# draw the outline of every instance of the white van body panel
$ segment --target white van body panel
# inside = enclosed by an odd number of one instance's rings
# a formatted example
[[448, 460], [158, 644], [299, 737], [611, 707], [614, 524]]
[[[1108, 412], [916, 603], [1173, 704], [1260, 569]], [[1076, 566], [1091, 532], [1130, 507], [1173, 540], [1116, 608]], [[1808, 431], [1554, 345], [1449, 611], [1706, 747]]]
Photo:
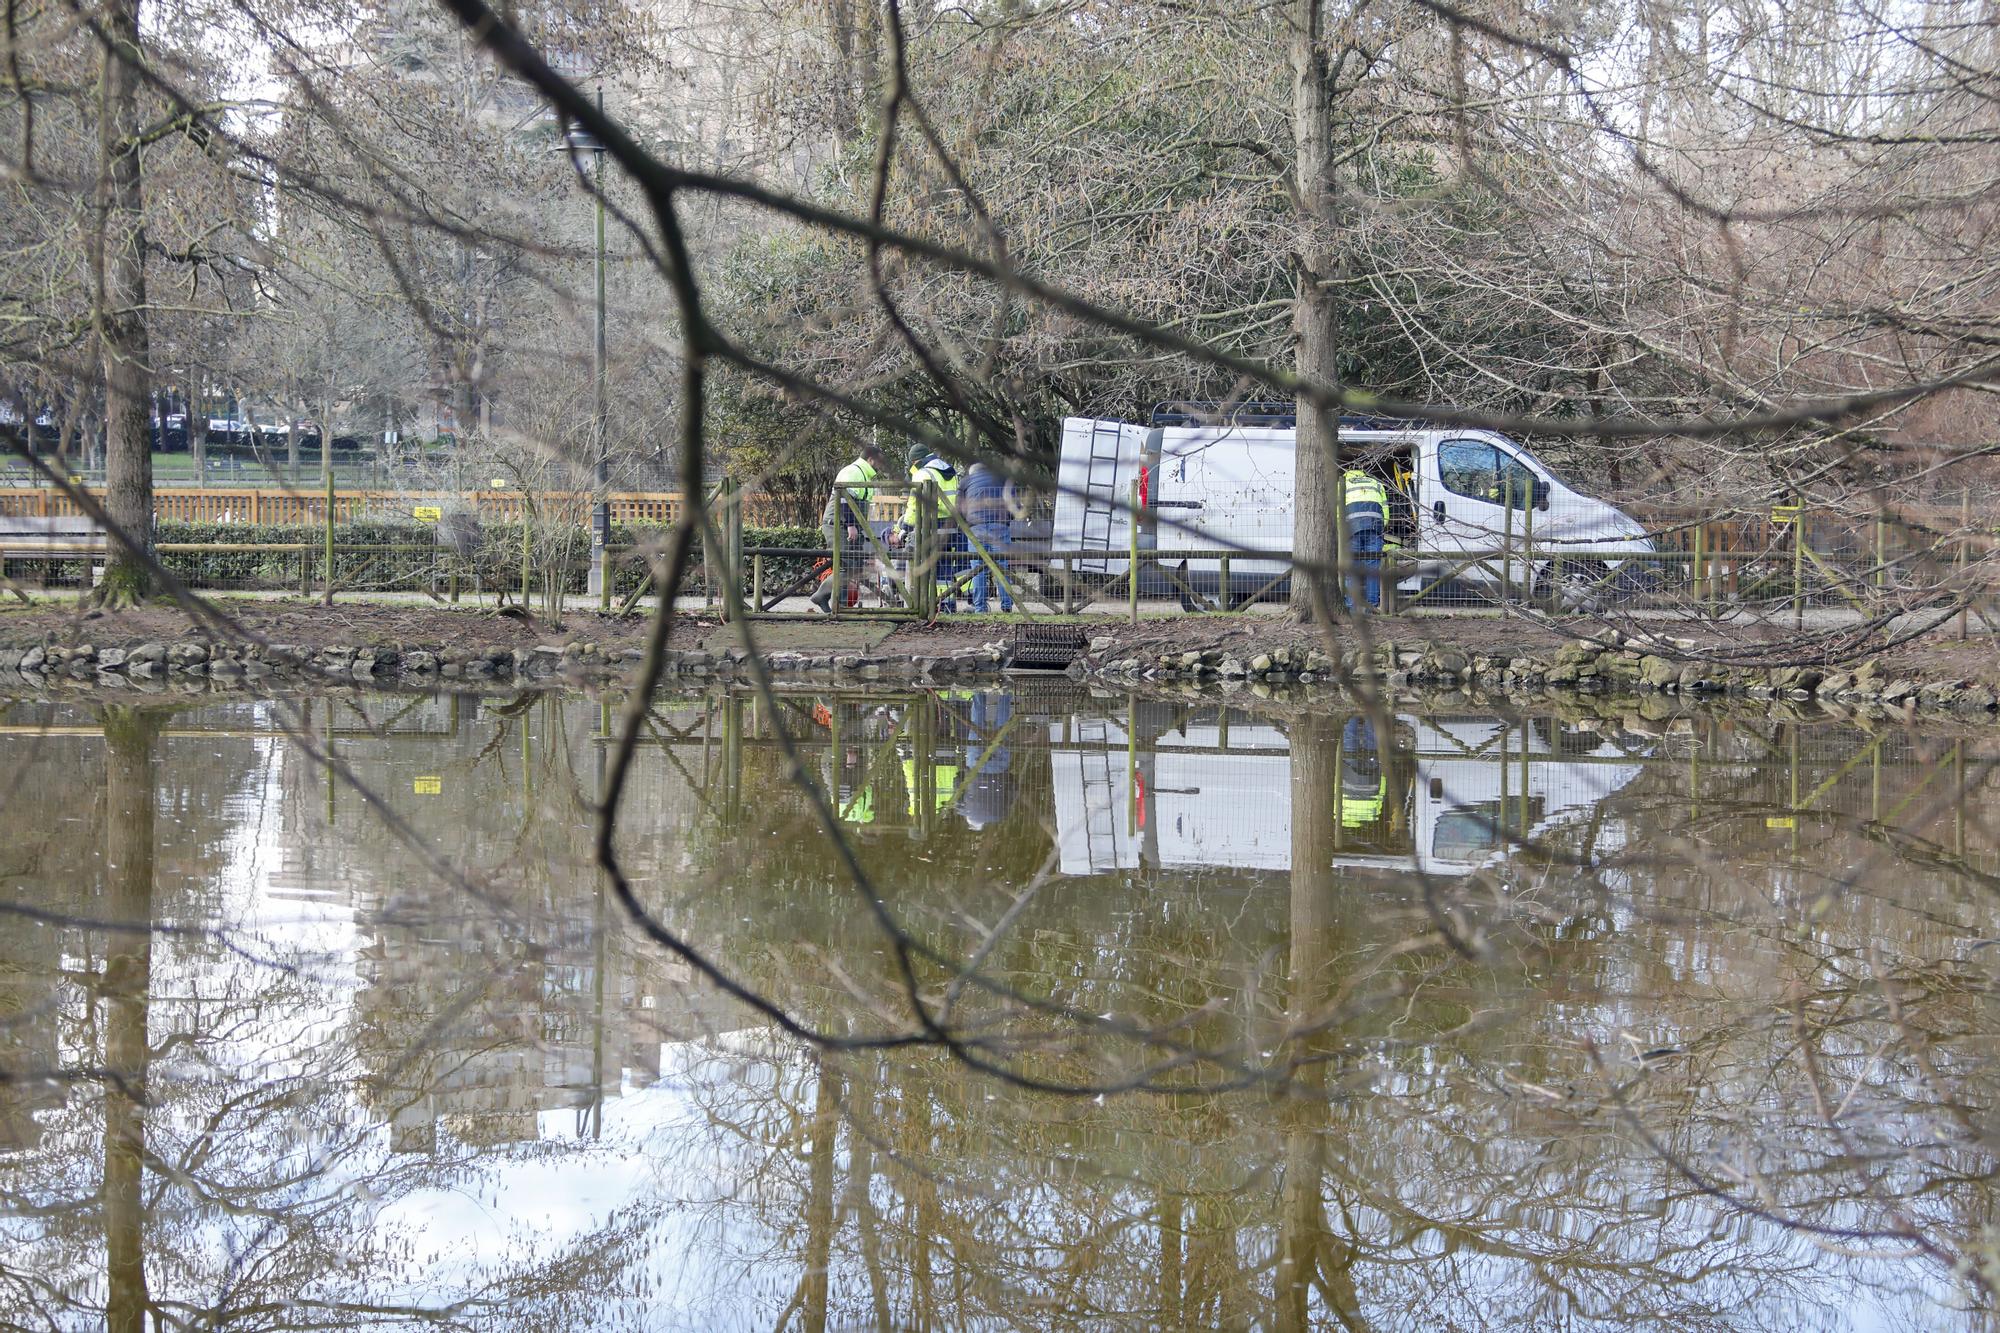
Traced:
[[1115, 576], [1126, 571], [1131, 531], [1130, 498], [1143, 461], [1149, 428], [1128, 423], [1099, 419], [1071, 418], [1064, 420], [1051, 534], [1053, 550], [1107, 551], [1107, 555], [1080, 560], [1076, 566], [1079, 571]]

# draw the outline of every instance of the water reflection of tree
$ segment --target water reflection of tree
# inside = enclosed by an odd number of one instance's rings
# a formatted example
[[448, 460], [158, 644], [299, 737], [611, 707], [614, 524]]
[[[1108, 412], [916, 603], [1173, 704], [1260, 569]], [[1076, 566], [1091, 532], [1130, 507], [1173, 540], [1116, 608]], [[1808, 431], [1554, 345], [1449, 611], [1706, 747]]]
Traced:
[[[1021, 901], [1049, 853], [1047, 759], [1023, 750], [1012, 765], [1022, 796], [1002, 822], [868, 844], [904, 918], [939, 950], [966, 955], [1019, 904], [984, 966], [1007, 985], [1101, 1015], [1128, 1016], [1290, 1078], [1288, 1090], [1054, 1102], [994, 1083], [939, 1053], [820, 1054], [738, 1034], [688, 1078], [707, 1118], [676, 1126], [655, 1202], [550, 1255], [517, 1255], [455, 1272], [449, 1302], [509, 1299], [584, 1319], [645, 1281], [646, 1251], [664, 1212], [695, 1205], [717, 1216], [695, 1245], [738, 1255], [777, 1290], [767, 1313], [805, 1325], [961, 1326], [1034, 1309], [1043, 1322], [1132, 1326], [1610, 1324], [1668, 1318], [1689, 1327], [1826, 1322], [1824, 1271], [1900, 1294], [1925, 1283], [1909, 1259], [1838, 1256], [1702, 1191], [1675, 1162], [1784, 1218], [1909, 1230], [1963, 1246], [1987, 1221], [1986, 992], [1969, 941], [2000, 934], [1955, 850], [1828, 819], [1798, 853], [1764, 844], [1763, 807], [1715, 785], [1703, 800], [1742, 806], [1749, 875], [1702, 863], [1657, 814], [1674, 792], [1651, 777], [1602, 813], [1427, 895], [1405, 875], [1336, 867], [1331, 793], [1344, 718], [1288, 717], [1294, 872], [1150, 871], [1048, 883]], [[596, 929], [583, 817], [594, 776], [588, 714], [533, 718], [530, 710], [491, 721], [448, 772], [495, 841], [458, 829], [486, 897], [469, 903], [451, 888], [380, 893], [393, 843], [347, 845], [370, 964], [347, 1029], [274, 1039], [274, 1013], [338, 1009], [326, 975], [240, 960], [214, 940], [161, 935], [149, 945], [145, 1255], [155, 1304], [253, 1315], [280, 1292], [367, 1291], [393, 1306], [397, 1262], [414, 1238], [376, 1235], [373, 1209], [418, 1191], [491, 1189], [507, 1165], [591, 1151], [547, 1140], [540, 1118], [607, 1092], [606, 1069], [657, 1067], [659, 1043], [747, 1022], [700, 1006], [650, 951]], [[754, 983], [828, 1030], [861, 1030], [897, 1009], [898, 980], [795, 804], [741, 801], [716, 860], [648, 892], [691, 935], [726, 941]], [[45, 1177], [16, 1199], [57, 1200], [42, 1253], [105, 1271], [96, 1192], [117, 1178], [111, 1108], [93, 1095], [46, 1115]], [[1074, 1078], [1134, 1067], [1116, 1034], [1080, 1034], [995, 996], [966, 994], [963, 1021], [1029, 1071]], [[80, 973], [99, 998], [91, 1040], [61, 1045], [112, 1061], [113, 966]], [[684, 1195], [708, 1141], [734, 1143], [735, 1187]], [[752, 793], [783, 789], [768, 749], [748, 748], [728, 779]], [[569, 972], [606, 982], [605, 1059], [579, 1079], [596, 994]], [[372, 1141], [354, 1105], [396, 1122], [421, 1102], [425, 1132]], [[247, 1032], [279, 1052], [247, 1087], [228, 1053]], [[220, 1267], [202, 1246], [225, 1207], [245, 1258]], [[519, 1099], [527, 1120], [483, 1117], [470, 1094]], [[130, 957], [102, 931], [79, 933], [86, 958]], [[1441, 913], [1476, 957], [1463, 957], [1435, 928]], [[299, 811], [301, 836], [340, 839]], [[688, 865], [664, 835], [658, 865]], [[346, 1318], [308, 1305], [303, 1322]], [[175, 918], [156, 883], [154, 916]]]
[[148, 1027], [154, 911], [154, 744], [165, 719], [159, 713], [109, 706], [104, 715], [106, 826], [106, 916], [112, 924], [100, 995], [104, 1013], [105, 1098], [101, 1192], [106, 1252], [106, 1327], [114, 1333], [142, 1333], [151, 1307], [147, 1287], [144, 1250], [145, 1111], [151, 1055]]
[[[1663, 1016], [1688, 980], [1658, 971], [1666, 938], [1619, 907], [1624, 936], [1575, 932], [1577, 916], [1545, 891], [1513, 919], [1482, 922], [1483, 958], [1447, 958], [1436, 940], [1415, 948], [1422, 912], [1407, 885], [1333, 873], [1311, 826], [1294, 825], [1293, 920], [1275, 938], [1286, 942], [1288, 1005], [1303, 1089], [1327, 1073], [1329, 1101], [1290, 1096], [1262, 1116], [1233, 1105], [1227, 1132], [1206, 1131], [1153, 1101], [1129, 1120], [1110, 1112], [1024, 1127], [991, 1110], [992, 1088], [941, 1063], [919, 1065], [933, 1106], [917, 1127], [930, 1152], [899, 1155], [884, 1175], [921, 1171], [950, 1198], [1008, 1194], [1039, 1224], [1008, 1235], [953, 1229], [950, 1202], [941, 1228], [952, 1244], [957, 1300], [992, 1290], [1036, 1290], [1068, 1314], [1106, 1309], [1199, 1311], [1204, 1322], [1264, 1309], [1278, 1322], [1372, 1318], [1398, 1326], [1582, 1318], [1596, 1323], [1671, 1318], [1688, 1327], [1738, 1327], [1748, 1308], [1760, 1319], [1811, 1328], [1838, 1316], [1815, 1299], [1817, 1271], [1830, 1261], [1782, 1225], [1745, 1226], [1630, 1133], [1607, 1099], [1579, 1038], [1578, 1006], [1634, 1005]], [[1099, 1241], [1088, 1220], [1093, 1192], [1116, 1193], [1136, 1180], [1145, 1184], [1159, 1245], [1139, 1254]], [[1165, 1152], [1123, 1180], [1120, 1135], [1180, 1143], [1204, 1169], [1166, 1171]], [[1860, 1255], [1838, 1260], [1853, 1283], [1908, 1292], [1909, 1275], [1893, 1252], [1878, 1264]], [[1328, 807], [1314, 798], [1314, 729], [1306, 724], [1294, 736], [1295, 811]], [[1062, 1182], [1071, 1211], [1034, 1209], [1037, 1163], [1091, 1164]], [[904, 1137], [875, 1121], [898, 1108], [849, 1092], [853, 1136], [894, 1144]], [[1164, 1287], [1165, 1275], [1200, 1271], [1195, 1255], [1231, 1255], [1222, 1287]], [[1529, 974], [1553, 988], [1554, 1004], [1525, 1007], [1548, 1022], [1523, 1028], [1504, 1011], [1523, 1008], [1522, 985]], [[1623, 878], [1613, 866], [1594, 891], [1580, 879], [1575, 910], [1594, 921]], [[1023, 983], [1072, 976], [1060, 948], [1007, 973]], [[1118, 1289], [1119, 1266], [1134, 1263], [1162, 1283], [1151, 1306]], [[1692, 1077], [1722, 1111], [1741, 1076], [1713, 1066]], [[1668, 1106], [1657, 1106], [1682, 1144], [1723, 1130]], [[1011, 1257], [1023, 1253], [1085, 1255], [1063, 1281]], [[1742, 1033], [1757, 1046], [1745, 1066], [1771, 1068], [1773, 1026], [1752, 1022]], [[1820, 1175], [1814, 1208], [1839, 1211], [1859, 1196]], [[1076, 955], [1130, 950], [1142, 941], [1128, 933], [1077, 943]], [[1400, 999], [1394, 1018], [1352, 999], [1371, 990]], [[987, 1154], [1005, 1158], [985, 1181], [968, 1179], [966, 1164]], [[1265, 1259], [1234, 1260], [1258, 1252], [1261, 1219], [1276, 1219]], [[1721, 960], [1744, 941], [1698, 936]], [[1781, 1119], [1757, 1128], [1780, 1139], [1794, 1127]], [[1368, 927], [1342, 934], [1342, 910]], [[1534, 856], [1514, 883], [1533, 886]], [[1562, 864], [1563, 849], [1551, 846], [1543, 867]], [[1855, 1051], [1838, 1086], [1853, 1087]], [[1646, 1060], [1668, 1081], [1667, 1056]], [[1182, 939], [1176, 957], [1202, 960]]]
[[[25, 978], [32, 1032], [52, 1037], [28, 1046], [8, 1027], [5, 1096], [54, 1078], [65, 1092], [39, 1098], [6, 1172], [5, 1204], [17, 1241], [0, 1261], [0, 1317], [14, 1327], [40, 1320], [131, 1329], [205, 1322], [310, 1328], [470, 1318], [501, 1308], [557, 1314], [587, 1291], [593, 1304], [645, 1217], [629, 1216], [549, 1253], [512, 1254], [474, 1265], [444, 1294], [405, 1265], [416, 1237], [380, 1223], [381, 1208], [399, 1197], [469, 1179], [476, 1149], [418, 1158], [388, 1153], [370, 1118], [353, 1113], [366, 1072], [338, 1021], [346, 985], [313, 945], [237, 923], [200, 876], [185, 893], [158, 856], [167, 833], [159, 808], [177, 809], [176, 781], [159, 772], [166, 711], [109, 706], [101, 717], [103, 760], [96, 772], [73, 769], [55, 787], [56, 804], [75, 808], [82, 789], [99, 847], [59, 924], [9, 916], [0, 931]], [[13, 945], [25, 939], [59, 945], [33, 955]]]

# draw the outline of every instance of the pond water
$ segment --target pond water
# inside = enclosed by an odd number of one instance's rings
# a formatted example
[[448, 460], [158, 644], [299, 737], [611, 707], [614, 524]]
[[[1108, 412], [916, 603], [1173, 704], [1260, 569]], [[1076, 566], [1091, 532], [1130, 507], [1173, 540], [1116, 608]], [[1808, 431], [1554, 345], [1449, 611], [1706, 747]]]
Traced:
[[[1704, 715], [1594, 719], [1439, 712], [1410, 701], [1368, 715], [1246, 700], [1112, 696], [1037, 682], [1006, 690], [783, 694], [775, 713], [747, 690], [661, 696], [636, 751], [617, 847], [649, 936], [593, 867], [592, 805], [608, 759], [612, 709], [576, 694], [10, 703], [0, 710], [0, 1322], [22, 1327], [1231, 1328], [1983, 1328], [2000, 1253], [1993, 1226], [2000, 859], [1990, 737]], [[858, 884], [778, 740], [782, 722], [863, 872]], [[659, 936], [684, 944], [767, 1006], [729, 997]]]

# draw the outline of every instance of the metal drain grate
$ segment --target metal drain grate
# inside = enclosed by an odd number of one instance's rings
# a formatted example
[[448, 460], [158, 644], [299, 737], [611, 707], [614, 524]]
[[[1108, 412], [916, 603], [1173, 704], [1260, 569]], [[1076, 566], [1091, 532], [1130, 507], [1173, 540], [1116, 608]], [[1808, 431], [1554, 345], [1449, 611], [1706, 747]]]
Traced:
[[1074, 625], [1045, 625], [1031, 624], [1017, 627], [1010, 663], [1014, 668], [1061, 671], [1086, 651], [1087, 637], [1083, 627]]

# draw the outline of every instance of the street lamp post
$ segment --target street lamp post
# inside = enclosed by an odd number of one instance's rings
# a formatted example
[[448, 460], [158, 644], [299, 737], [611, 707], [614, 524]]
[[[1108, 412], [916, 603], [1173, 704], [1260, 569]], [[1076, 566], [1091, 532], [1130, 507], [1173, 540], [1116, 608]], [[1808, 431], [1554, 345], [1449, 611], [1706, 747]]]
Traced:
[[[607, 566], [609, 531], [608, 399], [606, 358], [606, 213], [604, 201], [604, 146], [596, 136], [572, 127], [568, 135], [571, 152], [587, 148], [593, 155], [596, 203], [595, 216], [595, 325], [593, 351], [594, 403], [592, 425], [594, 472], [591, 555], [586, 595], [598, 597], [601, 609], [609, 610], [611, 590]], [[600, 79], [596, 94], [598, 112], [603, 113], [603, 93]]]

